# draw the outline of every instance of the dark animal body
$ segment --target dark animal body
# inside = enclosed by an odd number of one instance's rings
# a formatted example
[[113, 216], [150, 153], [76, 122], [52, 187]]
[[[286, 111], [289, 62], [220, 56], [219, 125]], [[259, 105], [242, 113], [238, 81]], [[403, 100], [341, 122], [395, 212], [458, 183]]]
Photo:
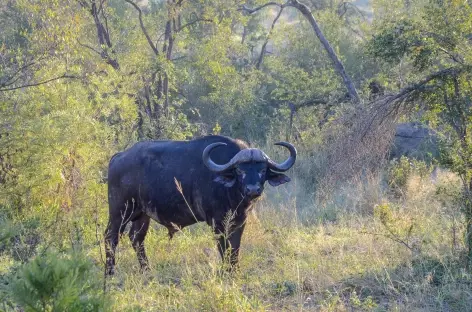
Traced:
[[[114, 253], [120, 236], [129, 222], [131, 222], [130, 237], [142, 269], [146, 269], [148, 262], [143, 244], [151, 218], [168, 228], [170, 238], [183, 227], [199, 222], [204, 222], [213, 227], [215, 233], [219, 235], [218, 248], [223, 259], [228, 249], [231, 267], [237, 263], [241, 238], [247, 216], [255, 199], [262, 194], [265, 181], [275, 186], [291, 181], [282, 172], [287, 170], [294, 164], [296, 157], [296, 150], [291, 144], [283, 142], [277, 144], [288, 148], [291, 155], [284, 163], [278, 165], [259, 149], [250, 148], [242, 141], [220, 136], [209, 136], [190, 141], [155, 141], [139, 142], [129, 149], [113, 156], [109, 163], [108, 182], [109, 221], [106, 233], [106, 274], [113, 274], [115, 262]], [[229, 218], [231, 222], [224, 221]]]

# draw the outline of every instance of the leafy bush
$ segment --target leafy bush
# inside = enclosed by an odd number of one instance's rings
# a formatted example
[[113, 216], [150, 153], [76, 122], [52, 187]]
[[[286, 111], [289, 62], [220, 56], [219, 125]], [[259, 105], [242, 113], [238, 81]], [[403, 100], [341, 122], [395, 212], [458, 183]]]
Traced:
[[90, 261], [86, 260], [83, 256], [75, 253], [67, 256], [52, 252], [37, 257], [23, 266], [12, 280], [9, 286], [9, 292], [12, 307], [17, 305], [26, 311], [109, 311], [106, 298], [100, 289], [100, 279], [96, 279], [96, 273]]
[[429, 175], [432, 171], [433, 167], [429, 165], [423, 161], [414, 159], [410, 159], [404, 156], [399, 159], [393, 159], [390, 163], [387, 169], [387, 182], [389, 186], [393, 191], [395, 195], [400, 196], [404, 195], [406, 191], [407, 183], [411, 176], [416, 175], [423, 179]]

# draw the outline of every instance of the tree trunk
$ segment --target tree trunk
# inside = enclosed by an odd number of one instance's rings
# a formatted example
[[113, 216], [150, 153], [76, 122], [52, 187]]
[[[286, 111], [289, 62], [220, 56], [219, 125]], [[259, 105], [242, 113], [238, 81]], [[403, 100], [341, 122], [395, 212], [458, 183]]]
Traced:
[[[174, 41], [172, 25], [175, 23], [175, 19], [173, 16], [171, 9], [168, 9], [168, 16], [169, 18], [166, 24], [166, 27], [164, 40], [163, 53], [168, 61], [170, 61], [172, 56], [173, 45]], [[169, 103], [169, 82], [168, 73], [164, 71], [163, 76], [163, 83], [164, 109], [164, 115], [168, 117]]]
[[466, 230], [465, 237], [467, 249], [467, 267], [469, 271], [472, 270], [472, 196], [471, 192], [472, 188], [472, 178], [468, 180], [468, 185], [465, 185], [464, 196], [465, 203], [464, 208], [465, 210], [464, 215], [465, 213]]

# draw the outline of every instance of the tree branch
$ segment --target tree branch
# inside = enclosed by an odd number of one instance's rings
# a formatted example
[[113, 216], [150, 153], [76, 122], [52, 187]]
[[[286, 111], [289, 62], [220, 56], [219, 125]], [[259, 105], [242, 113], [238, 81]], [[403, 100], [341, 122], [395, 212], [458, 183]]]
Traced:
[[240, 6], [240, 10], [247, 12], [248, 14], [252, 14], [268, 6], [274, 5], [272, 6], [278, 6], [280, 9], [283, 6], [287, 5], [287, 3], [283, 5], [275, 2], [269, 2], [267, 3], [255, 8], [249, 8], [244, 5]]
[[138, 12], [138, 16], [140, 24], [141, 29], [154, 53], [156, 56], [159, 55], [159, 52], [157, 48], [153, 43], [147, 31], [143, 22], [142, 15], [142, 11], [140, 7], [132, 1], [130, 0], [126, 0], [124, 1], [132, 5]]
[[[370, 120], [362, 133], [361, 138], [364, 138], [370, 128], [381, 112], [382, 111], [392, 105], [392, 109], [386, 113], [384, 117], [389, 115], [396, 110], [397, 110], [400, 105], [406, 101], [414, 95], [414, 93], [427, 90], [431, 90], [425, 85], [434, 80], [439, 78], [443, 78], [447, 76], [454, 76], [466, 71], [471, 71], [472, 66], [463, 66], [461, 67], [452, 67], [441, 70], [433, 73], [426, 77], [422, 80], [417, 83], [413, 84], [402, 89], [397, 93], [392, 95], [388, 95], [380, 99], [374, 101], [373, 104], [377, 103], [380, 105], [375, 109], [375, 113], [371, 116]], [[394, 105], [396, 103], [401, 104], [399, 105]]]
[[435, 79], [453, 75], [457, 75], [467, 70], [471, 70], [471, 66], [465, 66], [461, 67], [453, 67], [447, 68], [431, 74], [422, 80], [415, 84], [406, 87], [399, 91], [397, 94], [388, 96], [388, 102], [391, 103], [396, 100], [400, 99], [409, 94], [416, 91], [423, 90], [425, 85]]
[[[100, 19], [100, 11], [106, 23], [106, 17], [103, 11], [103, 7], [104, 0], [101, 1], [98, 8], [95, 0], [91, 0], [90, 7], [84, 0], [78, 2], [83, 6], [87, 8], [92, 16], [96, 27], [97, 32], [97, 36], [99, 43], [102, 48], [100, 52], [102, 59], [116, 70], [120, 68], [119, 64], [117, 60], [111, 56], [107, 49], [111, 49], [111, 52], [114, 53], [112, 44], [110, 38], [109, 31], [107, 26], [105, 27]], [[103, 47], [106, 45], [107, 48]]]
[[316, 35], [322, 44], [324, 48], [332, 62], [335, 69], [342, 78], [344, 84], [347, 90], [352, 101], [356, 103], [360, 103], [360, 99], [355, 86], [348, 74], [346, 72], [344, 66], [340, 60], [332, 47], [329, 42], [324, 35], [311, 11], [308, 6], [302, 3], [297, 0], [288, 0], [284, 5], [274, 2], [269, 2], [253, 9], [249, 8], [244, 5], [241, 6], [240, 9], [247, 12], [251, 14], [261, 9], [271, 5], [276, 6], [282, 9], [283, 7], [290, 6], [295, 8], [308, 20], [312, 27]]
[[0, 89], [0, 92], [12, 91], [15, 90], [29, 87], [33, 87], [48, 83], [59, 79], [65, 79], [63, 78], [72, 79], [78, 79], [81, 77], [64, 74], [63, 75], [53, 78], [43, 81], [36, 83], [28, 84], [20, 86], [8, 88]]
[[263, 45], [262, 46], [260, 55], [258, 60], [256, 64], [256, 69], [260, 69], [260, 67], [263, 61], [264, 56], [266, 52], [266, 47], [270, 39], [270, 37], [272, 33], [276, 23], [280, 17], [285, 7], [285, 5], [282, 5], [278, 13], [273, 21], [266, 37], [266, 39]]
[[102, 52], [94, 48], [93, 47], [86, 44], [81, 43], [78, 39], [77, 42], [80, 46], [87, 48], [92, 51], [100, 55], [101, 57], [102, 53]]
[[0, 87], [5, 87], [9, 86], [13, 84], [21, 78], [21, 74], [19, 77], [16, 77], [27, 69], [37, 64], [38, 62], [43, 60], [47, 58], [47, 57], [48, 56], [44, 55], [39, 56], [39, 57], [28, 62], [24, 65], [16, 69], [17, 70], [13, 73], [0, 78]]
[[360, 99], [356, 89], [351, 79], [346, 72], [344, 67], [342, 63], [339, 59], [329, 42], [324, 35], [320, 28], [309, 7], [302, 3], [297, 0], [291, 0], [287, 3], [291, 6], [299, 10], [302, 14], [310, 23], [316, 35], [322, 44], [331, 60], [335, 68], [338, 73], [342, 78], [345, 86], [348, 91], [351, 100], [357, 103], [360, 102]]
[[199, 22], [209, 22], [211, 23], [215, 21], [211, 19], [209, 19], [200, 18], [185, 24], [181, 26], [177, 29], [176, 28], [176, 32], [179, 32], [186, 28], [191, 26]]

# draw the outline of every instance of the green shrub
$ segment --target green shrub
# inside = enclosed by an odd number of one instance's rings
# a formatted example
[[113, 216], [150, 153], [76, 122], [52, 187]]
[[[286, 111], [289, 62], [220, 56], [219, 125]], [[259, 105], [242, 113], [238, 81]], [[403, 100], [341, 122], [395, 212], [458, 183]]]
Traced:
[[90, 311], [105, 311], [109, 310], [106, 298], [101, 290], [100, 283], [100, 279], [96, 278], [97, 272], [93, 269], [92, 263], [79, 254], [63, 255], [54, 252], [50, 252], [37, 257], [23, 266], [12, 280], [9, 289], [9, 293], [12, 306], [19, 306], [25, 311], [75, 311], [79, 312]]
[[425, 162], [420, 160], [412, 159], [403, 156], [399, 159], [393, 159], [390, 163], [387, 169], [387, 182], [390, 188], [393, 190], [394, 194], [400, 196], [405, 194], [407, 186], [408, 181], [411, 176], [416, 175], [423, 179], [429, 175], [432, 171], [433, 167]]

